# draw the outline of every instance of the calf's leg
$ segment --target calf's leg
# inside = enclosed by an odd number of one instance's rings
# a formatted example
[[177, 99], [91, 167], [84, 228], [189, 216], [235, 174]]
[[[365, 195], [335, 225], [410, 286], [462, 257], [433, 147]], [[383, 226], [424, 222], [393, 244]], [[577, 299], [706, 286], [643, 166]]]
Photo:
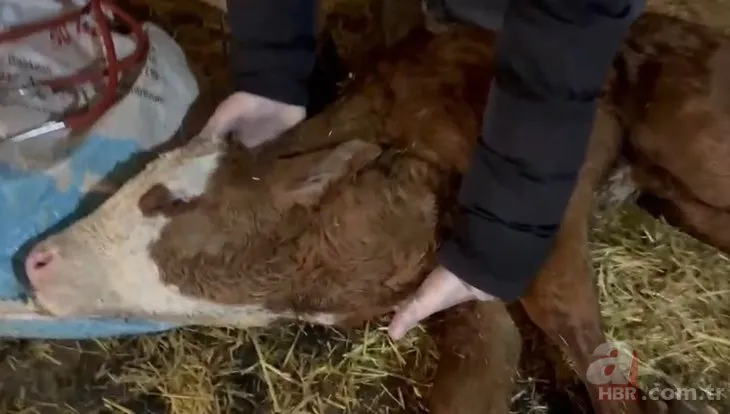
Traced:
[[469, 302], [450, 309], [434, 316], [427, 322], [429, 331], [436, 340], [440, 356], [439, 363], [429, 402], [430, 414], [509, 414], [515, 374], [518, 367], [521, 347], [521, 337], [510, 315], [502, 302], [494, 302]]
[[566, 237], [559, 241], [544, 270], [538, 277], [528, 293], [522, 300], [522, 304], [533, 322], [572, 359], [576, 372], [584, 382], [591, 397], [595, 412], [600, 414], [635, 413], [643, 412], [633, 402], [622, 402], [600, 401], [596, 386], [586, 380], [586, 373], [594, 358], [592, 354], [597, 347], [606, 341], [602, 327], [597, 294], [591, 271], [588, 253], [587, 240], [582, 235], [574, 234], [572, 240], [567, 233]]
[[[590, 394], [595, 412], [600, 414], [627, 413], [637, 413], [645, 411], [635, 402], [600, 401], [596, 386], [586, 381], [586, 373], [590, 365], [595, 359], [593, 351], [606, 340], [602, 327], [598, 298], [591, 265], [588, 244], [588, 224], [593, 205], [594, 191], [617, 158], [621, 139], [621, 129], [617, 121], [606, 112], [601, 110], [597, 114], [595, 126], [586, 161], [580, 173], [579, 182], [571, 198], [552, 253], [528, 292], [521, 301], [531, 320], [574, 361], [574, 368], [586, 385]], [[649, 410], [657, 413], [663, 411]]]

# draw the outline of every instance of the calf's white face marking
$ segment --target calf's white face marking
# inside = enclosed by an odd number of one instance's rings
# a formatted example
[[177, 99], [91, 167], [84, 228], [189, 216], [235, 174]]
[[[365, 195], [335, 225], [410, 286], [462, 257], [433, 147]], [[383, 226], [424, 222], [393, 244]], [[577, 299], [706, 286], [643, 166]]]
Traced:
[[[57, 259], [31, 279], [37, 303], [44, 309], [56, 316], [144, 316], [173, 322], [223, 324], [246, 326], [266, 325], [281, 317], [298, 318], [292, 314], [275, 314], [257, 305], [227, 306], [181, 295], [176, 287], [163, 284], [159, 270], [148, 251], [149, 245], [159, 239], [162, 229], [170, 220], [163, 215], [144, 216], [138, 205], [139, 198], [155, 185], [163, 185], [176, 196], [189, 199], [202, 195], [218, 165], [226, 145], [220, 141], [199, 139], [193, 143], [164, 155], [149, 164], [145, 170], [127, 183], [100, 208], [65, 231], [50, 237], [40, 245], [54, 253]], [[324, 322], [330, 322], [338, 319], [330, 315], [301, 315], [300, 319]]]

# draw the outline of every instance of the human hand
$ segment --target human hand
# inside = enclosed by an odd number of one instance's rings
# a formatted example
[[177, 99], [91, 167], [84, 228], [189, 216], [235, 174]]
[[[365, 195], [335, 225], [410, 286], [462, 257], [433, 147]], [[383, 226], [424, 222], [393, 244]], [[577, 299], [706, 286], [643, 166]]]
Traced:
[[439, 266], [430, 273], [413, 296], [398, 309], [389, 326], [388, 333], [393, 340], [397, 340], [403, 337], [408, 331], [416, 326], [419, 322], [437, 312], [471, 300], [489, 301], [496, 298], [465, 283], [452, 273], [443, 267]]
[[292, 127], [304, 119], [306, 115], [306, 108], [299, 106], [291, 105], [273, 100], [260, 96], [244, 92], [235, 92], [222, 102], [217, 108], [203, 129], [200, 135], [209, 136], [218, 136], [231, 133], [245, 145], [249, 148], [255, 147], [273, 139], [286, 130]]

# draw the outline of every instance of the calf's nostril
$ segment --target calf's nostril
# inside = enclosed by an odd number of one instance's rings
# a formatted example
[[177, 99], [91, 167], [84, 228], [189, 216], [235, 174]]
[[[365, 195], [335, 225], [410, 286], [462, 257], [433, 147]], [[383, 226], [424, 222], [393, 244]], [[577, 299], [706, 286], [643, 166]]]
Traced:
[[32, 271], [36, 271], [41, 270], [48, 266], [54, 259], [55, 255], [53, 251], [44, 248], [40, 248], [32, 251], [29, 256], [27, 260], [27, 270]]
[[41, 269], [47, 265], [52, 261], [52, 256], [50, 253], [46, 252], [41, 252], [43, 253], [38, 253], [34, 258], [33, 263], [33, 267], [36, 269]]

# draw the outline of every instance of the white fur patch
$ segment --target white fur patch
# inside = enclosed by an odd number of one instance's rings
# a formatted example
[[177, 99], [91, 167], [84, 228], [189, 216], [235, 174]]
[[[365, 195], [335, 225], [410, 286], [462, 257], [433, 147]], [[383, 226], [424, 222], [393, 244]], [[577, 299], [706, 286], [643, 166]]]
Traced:
[[297, 320], [322, 325], [335, 325], [346, 316], [329, 313], [296, 314], [292, 311], [276, 312], [269, 310], [258, 304], [251, 304], [235, 306], [219, 304], [182, 295], [175, 286], [164, 285], [161, 281], [158, 273], [134, 272], [138, 267], [125, 267], [123, 277], [109, 273], [98, 274], [86, 273], [99, 277], [98, 283], [94, 283], [92, 289], [60, 284], [49, 288], [48, 292], [42, 289], [36, 296], [36, 300], [42, 308], [57, 317], [133, 317], [173, 323], [247, 328], [267, 326], [279, 320]]
[[180, 194], [189, 197], [199, 196], [204, 192], [212, 175], [218, 166], [225, 147], [224, 143], [217, 139], [196, 137], [191, 143], [162, 155], [148, 164], [144, 170], [126, 183], [96, 211], [94, 215], [113, 215], [117, 212], [124, 214], [129, 214], [129, 210], [136, 208], [137, 202], [151, 187], [157, 184], [161, 184], [168, 188], [173, 194]]
[[620, 159], [618, 164], [612, 171], [608, 177], [596, 191], [596, 203], [599, 210], [603, 211], [616, 208], [633, 199], [638, 193], [636, 185], [633, 181], [631, 167], [625, 160]]
[[[317, 313], [313, 314], [307, 314], [301, 315], [296, 319], [314, 324], [330, 326], [335, 325], [344, 319], [345, 319], [345, 315], [341, 315], [330, 313]], [[286, 317], [290, 319], [293, 317]]]
[[220, 152], [214, 152], [190, 160], [177, 168], [175, 176], [166, 180], [160, 181], [176, 198], [183, 199], [190, 199], [202, 195], [205, 191], [208, 185], [210, 178], [219, 165], [221, 154]]

